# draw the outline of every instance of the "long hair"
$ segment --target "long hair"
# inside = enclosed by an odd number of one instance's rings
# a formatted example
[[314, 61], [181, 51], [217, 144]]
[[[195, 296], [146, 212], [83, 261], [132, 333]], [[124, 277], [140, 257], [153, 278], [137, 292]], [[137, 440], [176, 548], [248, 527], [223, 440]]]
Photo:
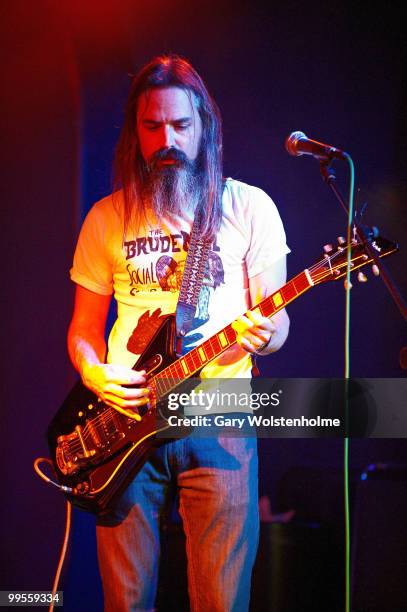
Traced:
[[156, 57], [150, 62], [133, 78], [125, 110], [125, 118], [116, 149], [114, 165], [114, 174], [115, 190], [122, 189], [124, 200], [124, 222], [125, 230], [133, 220], [139, 223], [141, 215], [147, 216], [147, 205], [142, 196], [144, 175], [143, 174], [144, 163], [140, 150], [137, 134], [137, 105], [141, 94], [151, 89], [175, 86], [183, 89], [192, 97], [191, 102], [196, 104], [202, 123], [202, 136], [198, 156], [202, 166], [202, 196], [195, 212], [200, 212], [202, 234], [209, 239], [214, 237], [219, 228], [222, 216], [222, 193], [223, 189], [222, 168], [222, 135], [221, 116], [218, 108], [200, 76], [188, 61], [177, 55], [170, 54]]

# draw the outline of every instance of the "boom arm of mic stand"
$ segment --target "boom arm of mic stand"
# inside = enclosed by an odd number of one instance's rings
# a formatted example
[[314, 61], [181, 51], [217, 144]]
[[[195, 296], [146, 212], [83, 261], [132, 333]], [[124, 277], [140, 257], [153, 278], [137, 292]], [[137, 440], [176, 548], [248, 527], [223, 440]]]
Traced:
[[[369, 257], [371, 257], [378, 268], [382, 279], [399, 310], [405, 321], [407, 321], [407, 304], [390, 275], [383, 262], [378, 256], [371, 245], [371, 236], [367, 236], [362, 226], [355, 221], [353, 221], [359, 240], [363, 242]], [[335, 181], [336, 177], [333, 171], [329, 166], [330, 162], [321, 161], [320, 164], [320, 169], [324, 182], [326, 182], [332, 190], [342, 207], [345, 213], [348, 214], [348, 208], [342, 195], [336, 186]]]

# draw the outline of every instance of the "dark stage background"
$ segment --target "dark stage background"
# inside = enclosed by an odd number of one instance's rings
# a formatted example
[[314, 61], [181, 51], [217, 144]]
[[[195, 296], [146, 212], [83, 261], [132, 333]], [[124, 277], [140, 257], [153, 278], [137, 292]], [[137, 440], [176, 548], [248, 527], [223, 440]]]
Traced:
[[[378, 225], [383, 234], [400, 242], [400, 252], [387, 260], [388, 267], [406, 295], [406, 201], [405, 156], [406, 128], [401, 3], [306, 2], [217, 2], [212, 3], [114, 0], [57, 2], [2, 1], [3, 85], [3, 241], [6, 264], [3, 273], [3, 390], [1, 462], [3, 499], [1, 506], [2, 550], [1, 589], [51, 589], [64, 527], [64, 500], [58, 492], [42, 483], [31, 470], [34, 457], [47, 453], [43, 431], [76, 377], [66, 357], [65, 336], [72, 306], [73, 288], [67, 276], [80, 223], [92, 203], [110, 192], [112, 153], [119, 131], [130, 75], [155, 54], [170, 51], [187, 56], [206, 80], [223, 113], [225, 142], [225, 174], [264, 188], [278, 204], [292, 251], [287, 261], [291, 277], [318, 258], [323, 245], [345, 234], [345, 216], [328, 188], [321, 181], [317, 162], [310, 158], [294, 159], [284, 151], [284, 140], [293, 129], [351, 152], [356, 166], [357, 206], [367, 201], [366, 223]], [[270, 497], [273, 511], [286, 511], [294, 499], [297, 518], [341, 527], [341, 488], [342, 440], [261, 440], [261, 493]], [[341, 377], [343, 370], [344, 291], [341, 283], [331, 283], [311, 291], [289, 307], [291, 334], [283, 350], [261, 362], [262, 373], [275, 377]], [[365, 377], [404, 377], [399, 364], [399, 350], [407, 344], [406, 327], [382, 282], [371, 275], [368, 283], [352, 289], [351, 375]], [[98, 609], [101, 603], [90, 517], [74, 513], [74, 541], [65, 574], [66, 610]], [[355, 478], [366, 465], [375, 462], [407, 463], [405, 440], [352, 440], [351, 468]], [[347, 192], [347, 167], [337, 162], [338, 184]]]

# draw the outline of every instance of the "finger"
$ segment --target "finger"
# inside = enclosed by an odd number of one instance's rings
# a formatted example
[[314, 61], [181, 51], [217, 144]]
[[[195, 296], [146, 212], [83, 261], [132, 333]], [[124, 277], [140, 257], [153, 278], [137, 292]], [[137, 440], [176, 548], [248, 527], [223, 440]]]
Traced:
[[269, 344], [271, 337], [265, 340], [259, 338], [258, 336], [253, 336], [249, 338], [244, 336], [238, 338], [238, 343], [242, 348], [250, 353], [261, 354], [261, 351]]
[[255, 326], [250, 329], [245, 331], [240, 337], [245, 337], [248, 341], [253, 342], [254, 339], [256, 343], [261, 344], [269, 340], [272, 334], [269, 330], [265, 330]]
[[126, 409], [115, 405], [114, 408], [118, 413], [122, 414], [127, 417], [139, 422], [143, 419], [142, 418], [136, 410], [137, 409]]
[[[252, 346], [253, 349], [269, 341], [270, 337], [270, 331], [263, 330], [257, 327], [251, 322], [252, 327], [250, 329], [245, 325], [235, 327], [235, 331], [237, 331], [237, 335], [236, 340], [244, 349], [251, 350], [249, 349], [241, 343], [241, 339], [246, 339]], [[239, 318], [238, 322], [241, 321], [242, 318]], [[242, 323], [244, 324], [244, 320]]]
[[267, 342], [267, 344], [270, 340], [271, 336], [270, 332], [259, 334], [261, 333], [255, 334], [254, 331], [256, 330], [250, 330], [250, 332], [247, 332], [244, 337], [247, 341], [253, 345], [256, 349], [263, 345]]
[[103, 390], [104, 393], [108, 393], [114, 396], [128, 400], [138, 399], [144, 397], [148, 397], [151, 391], [147, 388], [141, 387], [124, 387], [120, 385], [113, 383], [108, 383]]
[[246, 330], [250, 328], [254, 325], [252, 321], [246, 316], [242, 315], [236, 319], [232, 324], [232, 328], [235, 330], [238, 335], [244, 334]]
[[137, 407], [127, 409], [127, 410], [121, 406], [118, 405], [116, 401], [113, 400], [108, 397], [107, 397], [103, 399], [103, 400], [105, 404], [111, 407], [118, 412], [137, 421], [141, 421], [141, 417], [138, 413]]
[[105, 392], [102, 397], [104, 402], [107, 403], [113, 407], [117, 407], [125, 409], [137, 409], [137, 408], [145, 405], [149, 402], [148, 398], [141, 398], [129, 400], [123, 399]]
[[250, 353], [254, 353], [256, 349], [254, 345], [248, 340], [244, 337], [240, 336], [238, 340], [238, 343], [242, 348]]
[[147, 377], [146, 372], [146, 370], [142, 370], [138, 371], [136, 370], [132, 370], [132, 381], [134, 381], [130, 384], [141, 384], [146, 381]]
[[124, 367], [116, 366], [112, 366], [106, 371], [106, 376], [109, 382], [115, 383], [119, 385], [128, 385], [143, 384], [146, 380], [145, 374], [146, 374], [145, 370], [141, 371], [135, 371]]
[[272, 321], [269, 318], [261, 316], [258, 312], [254, 311], [248, 311], [246, 314], [247, 318], [249, 318], [255, 325], [255, 326], [268, 331], [273, 331], [274, 325]]

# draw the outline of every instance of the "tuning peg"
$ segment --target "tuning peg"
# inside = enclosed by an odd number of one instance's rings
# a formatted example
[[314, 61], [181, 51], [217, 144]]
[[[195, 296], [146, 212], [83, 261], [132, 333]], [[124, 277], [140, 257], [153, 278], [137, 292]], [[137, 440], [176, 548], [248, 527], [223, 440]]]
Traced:
[[358, 281], [364, 283], [365, 281], [366, 283], [368, 279], [366, 275], [361, 271], [359, 271], [357, 277]]
[[332, 244], [328, 244], [323, 247], [324, 254], [328, 254], [333, 251], [333, 247]]
[[376, 276], [379, 276], [380, 275], [380, 271], [377, 265], [375, 264], [373, 264], [372, 267], [373, 274]]
[[[346, 290], [348, 286], [347, 281], [345, 278], [344, 285], [344, 286]], [[350, 281], [349, 285], [349, 289], [351, 289], [353, 285], [352, 284]]]
[[339, 245], [342, 245], [346, 243], [346, 239], [344, 237], [340, 236], [337, 239]]

